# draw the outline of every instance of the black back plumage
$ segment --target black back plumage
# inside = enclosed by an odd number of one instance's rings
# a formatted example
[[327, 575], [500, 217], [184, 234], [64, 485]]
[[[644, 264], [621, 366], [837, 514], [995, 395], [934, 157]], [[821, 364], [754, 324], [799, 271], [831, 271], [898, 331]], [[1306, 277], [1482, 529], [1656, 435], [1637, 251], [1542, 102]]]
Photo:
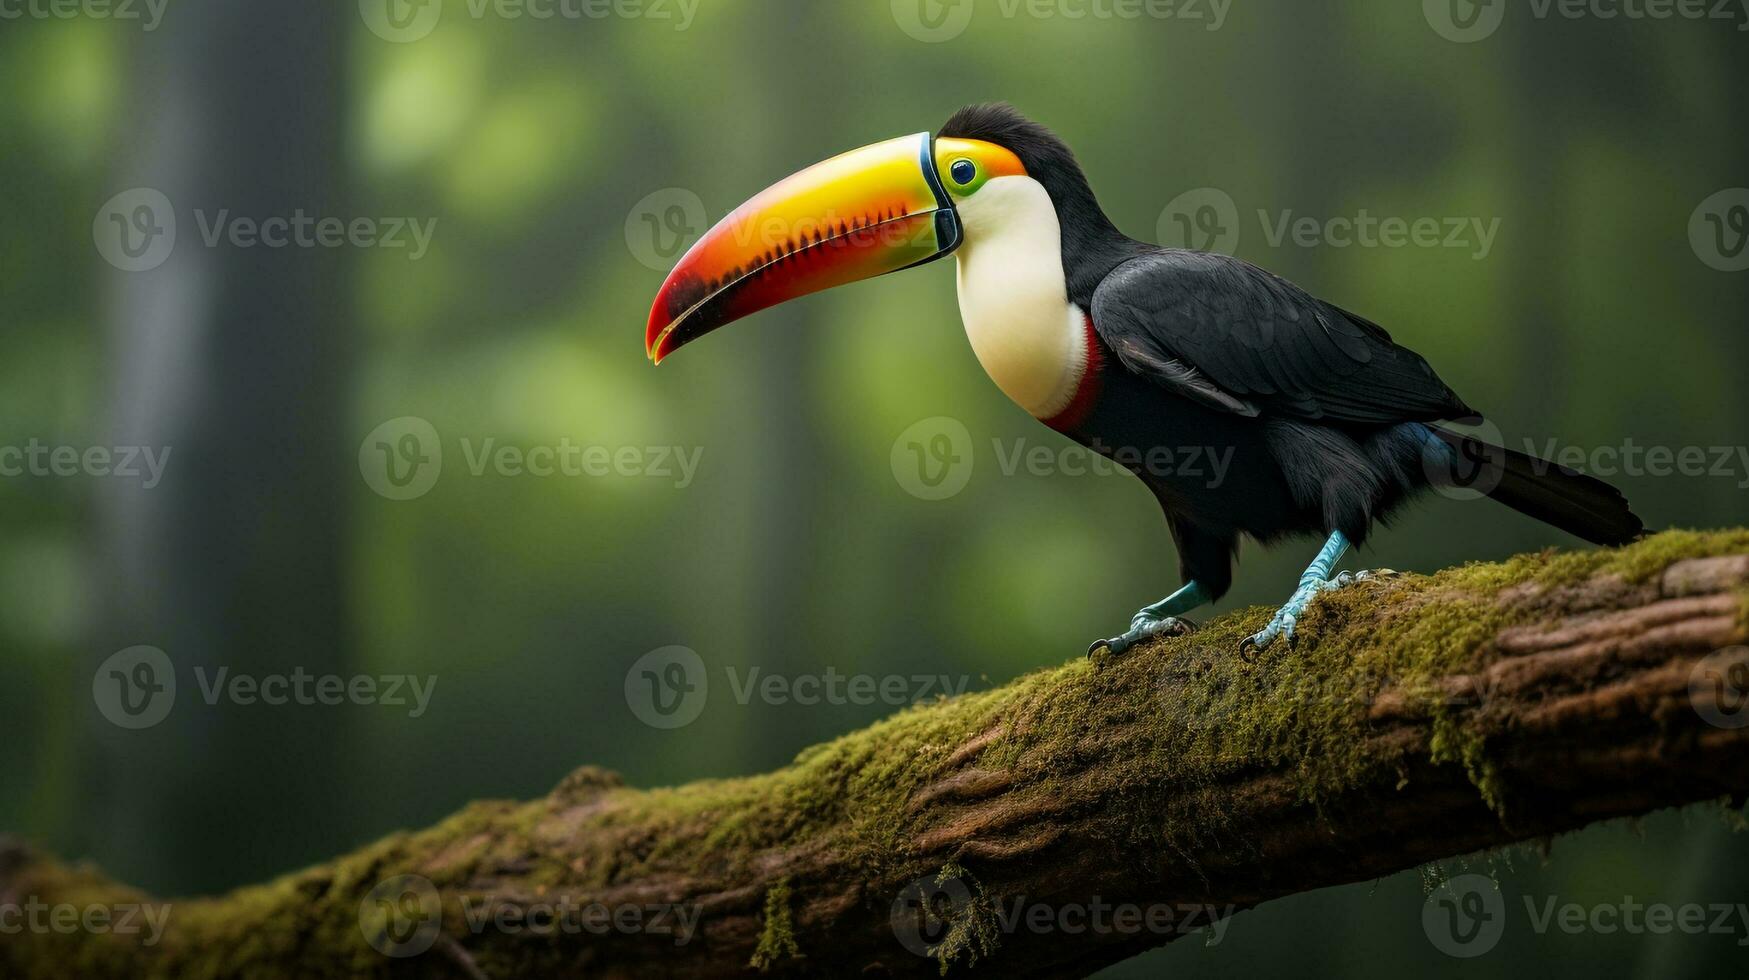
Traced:
[[1314, 297], [1288, 281], [1241, 260], [1224, 255], [1161, 248], [1118, 265], [1095, 291], [1091, 312], [1097, 332], [1126, 367], [1177, 393], [1243, 414], [1267, 413], [1301, 419], [1373, 424], [1467, 418], [1476, 415], [1418, 354], [1396, 344], [1381, 327]]

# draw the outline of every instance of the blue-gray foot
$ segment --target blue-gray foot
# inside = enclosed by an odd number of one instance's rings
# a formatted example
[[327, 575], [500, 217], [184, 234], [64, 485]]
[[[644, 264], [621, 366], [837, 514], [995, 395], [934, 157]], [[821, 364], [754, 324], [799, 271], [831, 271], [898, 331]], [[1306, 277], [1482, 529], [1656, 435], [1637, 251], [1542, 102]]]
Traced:
[[1152, 637], [1188, 635], [1198, 628], [1197, 624], [1185, 618], [1170, 616], [1158, 618], [1147, 615], [1144, 610], [1132, 618], [1130, 629], [1116, 637], [1094, 641], [1089, 647], [1087, 656], [1092, 657], [1103, 647], [1113, 656], [1122, 654], [1137, 644]]
[[1121, 654], [1143, 640], [1158, 636], [1171, 636], [1188, 634], [1198, 628], [1190, 620], [1180, 618], [1180, 614], [1211, 601], [1209, 594], [1196, 580], [1191, 580], [1171, 595], [1152, 605], [1143, 608], [1132, 617], [1129, 630], [1119, 636], [1096, 641], [1089, 646], [1088, 653], [1089, 658], [1104, 647], [1113, 655]]
[[1389, 568], [1354, 572], [1343, 572], [1330, 579], [1302, 580], [1299, 587], [1263, 629], [1242, 641], [1241, 652], [1247, 655], [1266, 649], [1279, 639], [1291, 645], [1294, 641], [1296, 626], [1312, 599], [1321, 593], [1359, 582], [1395, 576], [1399, 574]]

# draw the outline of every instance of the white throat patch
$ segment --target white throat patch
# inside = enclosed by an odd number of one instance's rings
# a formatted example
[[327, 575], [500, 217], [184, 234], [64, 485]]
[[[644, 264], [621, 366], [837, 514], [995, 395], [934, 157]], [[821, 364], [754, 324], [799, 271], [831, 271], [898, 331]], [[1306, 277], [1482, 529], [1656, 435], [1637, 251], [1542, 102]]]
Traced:
[[1037, 418], [1047, 419], [1063, 411], [1072, 402], [1086, 369], [1088, 340], [1082, 311], [1068, 301], [1061, 251], [1060, 224], [1046, 189], [1030, 176], [995, 177], [957, 206], [965, 231], [965, 241], [957, 252], [959, 302], [964, 325], [975, 354], [988, 375], [1008, 397]]

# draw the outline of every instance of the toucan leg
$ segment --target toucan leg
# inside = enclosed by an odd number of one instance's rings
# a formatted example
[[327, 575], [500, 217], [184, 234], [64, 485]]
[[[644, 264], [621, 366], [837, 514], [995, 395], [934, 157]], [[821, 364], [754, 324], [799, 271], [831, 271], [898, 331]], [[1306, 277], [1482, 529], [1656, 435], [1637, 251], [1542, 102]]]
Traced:
[[1196, 628], [1195, 624], [1178, 616], [1211, 601], [1203, 587], [1196, 580], [1191, 580], [1171, 595], [1138, 611], [1132, 619], [1129, 630], [1117, 637], [1094, 641], [1087, 650], [1090, 657], [1104, 646], [1113, 655], [1120, 654], [1147, 637], [1163, 635], [1178, 635], [1192, 631]]
[[[1284, 638], [1291, 644], [1298, 619], [1310, 602], [1319, 592], [1349, 584], [1358, 577], [1350, 572], [1332, 577], [1335, 566], [1349, 547], [1348, 539], [1339, 531], [1334, 531], [1316, 557], [1300, 578], [1298, 588], [1265, 628], [1242, 642], [1241, 649], [1247, 652], [1266, 648], [1278, 638]], [[1369, 577], [1369, 573], [1360, 573], [1359, 578]]]

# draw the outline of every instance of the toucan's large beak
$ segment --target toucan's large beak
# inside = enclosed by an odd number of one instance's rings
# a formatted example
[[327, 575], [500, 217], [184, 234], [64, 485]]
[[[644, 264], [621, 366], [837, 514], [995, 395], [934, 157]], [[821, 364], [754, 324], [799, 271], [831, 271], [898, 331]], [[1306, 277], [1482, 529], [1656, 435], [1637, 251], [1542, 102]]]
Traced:
[[662, 285], [651, 310], [646, 333], [647, 354], [655, 363], [679, 347], [725, 324], [796, 297], [925, 263], [950, 253], [961, 241], [961, 227], [935, 168], [929, 132], [870, 145], [817, 164], [761, 192], [718, 223], [683, 256]]

